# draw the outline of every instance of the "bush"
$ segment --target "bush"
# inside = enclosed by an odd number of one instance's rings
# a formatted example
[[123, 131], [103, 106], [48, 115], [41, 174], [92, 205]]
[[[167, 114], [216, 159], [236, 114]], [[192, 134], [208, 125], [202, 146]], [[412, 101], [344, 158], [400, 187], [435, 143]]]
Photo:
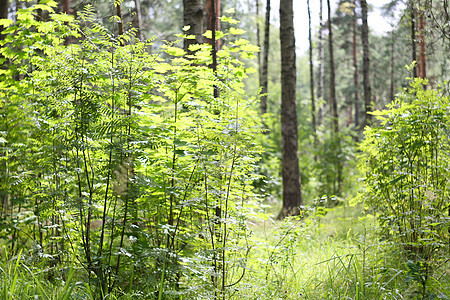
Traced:
[[386, 237], [400, 243], [407, 257], [407, 265], [411, 272], [411, 279], [420, 285], [420, 294], [425, 297], [428, 278], [439, 264], [439, 254], [449, 246], [449, 183], [450, 174], [449, 163], [450, 156], [449, 135], [450, 123], [449, 114], [450, 104], [448, 96], [440, 95], [440, 90], [425, 90], [426, 80], [415, 79], [408, 90], [398, 96], [396, 100], [385, 110], [373, 113], [381, 122], [380, 126], [371, 128], [367, 127], [365, 131], [366, 140], [361, 144], [362, 154], [361, 166], [365, 174], [365, 189], [363, 196], [367, 204], [379, 213], [380, 222]]

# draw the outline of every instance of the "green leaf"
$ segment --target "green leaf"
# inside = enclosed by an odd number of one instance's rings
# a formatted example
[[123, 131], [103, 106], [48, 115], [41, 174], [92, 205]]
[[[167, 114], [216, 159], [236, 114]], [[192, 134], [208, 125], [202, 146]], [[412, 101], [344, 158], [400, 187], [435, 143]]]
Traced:
[[165, 50], [166, 53], [173, 56], [183, 56], [187, 53], [182, 49], [177, 47], [168, 46]]
[[240, 35], [245, 33], [246, 31], [241, 29], [237, 29], [232, 27], [230, 29], [230, 34], [233, 35]]
[[11, 25], [12, 23], [13, 25], [13, 20], [5, 19], [0, 19], [0, 26], [7, 27]]

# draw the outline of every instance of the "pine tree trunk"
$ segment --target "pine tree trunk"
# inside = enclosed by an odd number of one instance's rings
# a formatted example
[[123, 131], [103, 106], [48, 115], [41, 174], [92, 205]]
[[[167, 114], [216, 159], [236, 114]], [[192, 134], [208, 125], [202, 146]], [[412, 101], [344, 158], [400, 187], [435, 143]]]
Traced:
[[419, 16], [418, 33], [418, 40], [420, 51], [418, 66], [418, 77], [423, 78], [423, 79], [427, 77], [426, 74], [426, 56], [425, 31], [424, 33], [425, 27], [425, 21], [423, 12], [421, 12]]
[[359, 124], [359, 74], [358, 70], [357, 51], [357, 45], [356, 40], [357, 32], [356, 28], [357, 28], [356, 2], [356, 0], [353, 0], [354, 7], [353, 10], [353, 56], [354, 78], [354, 90], [355, 88], [354, 97], [354, 120], [355, 128], [358, 128]]
[[258, 71], [259, 81], [259, 86], [261, 86], [261, 76], [262, 72], [261, 63], [261, 54], [262, 48], [261, 50], [260, 27], [260, 1], [258, 0], [256, 0], [256, 38], [257, 46], [258, 46], [260, 50], [257, 55], [257, 61], [258, 67], [259, 73]]
[[62, 12], [68, 14], [70, 14], [70, 0], [63, 0], [62, 5]]
[[[5, 190], [0, 190], [1, 203], [0, 212], [0, 217], [4, 216], [3, 212], [7, 211], [9, 199], [9, 195], [6, 187], [8, 184], [7, 174], [8, 166], [8, 160], [2, 158], [6, 155], [6, 151], [2, 151], [0, 155], [2, 163], [1, 164], [0, 176], [1, 180], [5, 180], [3, 184], [0, 180], [0, 188], [5, 185]], [[7, 18], [8, 12], [8, 0], [0, 0], [0, 19]], [[0, 25], [0, 40], [2, 40], [6, 37], [1, 33], [5, 28]], [[7, 129], [8, 124], [7, 119], [7, 115], [4, 115], [2, 118]], [[7, 63], [0, 63], [0, 69], [7, 69]], [[4, 104], [9, 102], [6, 98]], [[0, 58], [4, 58], [3, 57], [0, 53]]]
[[369, 33], [367, 17], [368, 12], [368, 8], [366, 0], [360, 0], [360, 3], [362, 11], [362, 34], [363, 56], [363, 81], [364, 93], [365, 115], [365, 124], [370, 126], [372, 119], [372, 115], [369, 113], [372, 111], [371, 102], [371, 88], [369, 72], [370, 68], [369, 44], [368, 35]]
[[[123, 35], [124, 32], [123, 27], [123, 19], [121, 9], [121, 4], [119, 3], [117, 3], [116, 8], [116, 14], [117, 16], [120, 20], [120, 22], [118, 22], [118, 34], [119, 36]], [[121, 45], [123, 45], [123, 39], [121, 42]]]
[[135, 0], [136, 16], [136, 23], [138, 31], [137, 33], [137, 37], [141, 40], [143, 39], [142, 32], [142, 16], [141, 11], [140, 0]]
[[204, 42], [203, 35], [204, 31], [203, 24], [205, 12], [204, 11], [203, 0], [183, 0], [183, 14], [184, 26], [188, 26], [190, 27], [185, 33], [188, 35], [194, 35], [196, 40], [190, 39], [184, 39], [184, 49], [187, 53], [192, 54], [189, 50], [189, 46], [193, 44], [200, 44]]
[[270, 16], [271, 4], [270, 0], [267, 0], [266, 4], [265, 27], [264, 40], [263, 51], [262, 66], [261, 75], [261, 79], [260, 83], [262, 96], [261, 95], [260, 109], [262, 114], [267, 113], [267, 109], [268, 77], [268, 58], [269, 52], [270, 20]]
[[[0, 0], [0, 19], [6, 19], [8, 16], [8, 9], [9, 5], [8, 0]], [[4, 35], [1, 33], [5, 28], [2, 26], [0, 26], [0, 40], [2, 40], [4, 39]]]
[[333, 35], [331, 15], [331, 11], [330, 0], [327, 0], [328, 20], [328, 26], [329, 34], [328, 38], [329, 52], [330, 74], [330, 94], [329, 96], [330, 112], [332, 120], [333, 140], [334, 151], [335, 155], [334, 159], [334, 163], [336, 170], [336, 178], [334, 182], [334, 186], [336, 183], [338, 188], [334, 187], [334, 194], [340, 195], [342, 188], [342, 164], [340, 160], [340, 148], [339, 125], [339, 114], [336, 96], [334, 53], [333, 46]]
[[[212, 39], [207, 39], [207, 41], [212, 47], [211, 56], [212, 54], [212, 63], [211, 67], [215, 73], [217, 69], [217, 53], [220, 49], [220, 42], [216, 38], [216, 31], [220, 30], [220, 20], [218, 16], [220, 16], [220, 0], [206, 0], [206, 30], [210, 30], [212, 34]], [[214, 86], [214, 98], [219, 98], [219, 91], [217, 86]]]
[[318, 117], [318, 125], [323, 124], [324, 112], [323, 101], [324, 90], [323, 86], [324, 86], [323, 82], [324, 76], [324, 54], [323, 27], [324, 29], [323, 20], [323, 0], [320, 0], [320, 7], [319, 18], [320, 26], [319, 31], [318, 54], [319, 58], [318, 75], [318, 88], [317, 97], [320, 102], [319, 106]]
[[335, 83], [335, 68], [334, 59], [333, 40], [333, 36], [331, 16], [330, 0], [327, 0], [328, 16], [328, 28], [329, 32], [328, 39], [329, 52], [330, 74], [330, 93], [329, 97], [330, 109], [330, 113], [332, 120], [334, 134], [339, 132], [339, 124], [338, 126], [339, 116], [336, 96]]
[[314, 80], [313, 61], [312, 63], [313, 57], [313, 49], [311, 33], [311, 21], [310, 2], [311, 1], [307, 0], [308, 17], [309, 25], [309, 53], [310, 75], [310, 84], [311, 102], [311, 106], [312, 126], [314, 138], [314, 146], [317, 147], [318, 143], [317, 139], [316, 126], [316, 114], [315, 105], [314, 84]]
[[296, 63], [294, 30], [293, 17], [293, 4], [292, 0], [280, 0], [280, 31], [281, 53], [281, 77], [282, 93], [281, 106], [282, 162], [283, 194], [283, 207], [277, 218], [281, 219], [290, 215], [296, 215], [300, 212], [299, 208], [302, 204], [301, 183], [300, 178], [298, 154], [298, 142], [296, 96]]
[[[411, 35], [412, 55], [412, 61], [417, 62], [416, 49], [416, 31], [415, 26], [416, 28], [415, 20], [416, 16], [415, 13], [414, 2], [415, 1], [411, 0], [409, 4], [410, 5], [411, 23]], [[417, 76], [417, 65], [414, 65], [413, 70], [413, 77], [416, 78]]]
[[391, 33], [390, 56], [390, 100], [393, 101], [394, 99], [394, 72], [395, 68], [394, 55], [394, 31], [393, 29]]

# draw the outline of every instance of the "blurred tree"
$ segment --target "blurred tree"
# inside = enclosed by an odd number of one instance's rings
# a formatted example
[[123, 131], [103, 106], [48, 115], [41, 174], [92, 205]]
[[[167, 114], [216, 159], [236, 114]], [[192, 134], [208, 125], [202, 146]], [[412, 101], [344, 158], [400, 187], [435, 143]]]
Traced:
[[324, 83], [324, 59], [323, 36], [323, 31], [324, 27], [323, 20], [323, 0], [320, 0], [319, 22], [318, 53], [319, 58], [318, 75], [317, 74], [318, 82], [318, 88], [317, 97], [320, 102], [319, 106], [318, 119], [318, 125], [322, 124], [324, 115], [323, 101], [324, 93], [323, 89]]
[[262, 114], [267, 113], [267, 104], [268, 82], [268, 66], [269, 54], [270, 32], [270, 16], [271, 4], [270, 0], [267, 0], [266, 5], [265, 23], [264, 32], [264, 40], [263, 51], [262, 66], [260, 74], [260, 78], [261, 94], [262, 94], [260, 102], [260, 109]]
[[357, 49], [356, 37], [357, 35], [357, 23], [356, 4], [356, 0], [353, 0], [353, 20], [352, 25], [353, 44], [352, 42], [353, 50], [353, 57], [354, 77], [353, 75], [354, 81], [354, 120], [355, 128], [358, 128], [359, 124], [359, 74], [358, 70]]
[[313, 44], [311, 34], [311, 21], [310, 2], [311, 1], [307, 0], [308, 17], [309, 25], [308, 29], [309, 31], [309, 54], [310, 84], [311, 106], [312, 127], [314, 138], [314, 145], [316, 148], [318, 144], [316, 128], [316, 114], [315, 107], [314, 86], [314, 81], [313, 60]]
[[361, 37], [363, 48], [363, 81], [364, 93], [365, 115], [365, 125], [371, 125], [372, 115], [369, 113], [373, 110], [371, 104], [371, 95], [370, 72], [369, 35], [369, 30], [367, 18], [368, 11], [367, 0], [360, 0], [361, 9], [362, 13], [362, 18]]
[[203, 27], [204, 19], [204, 6], [202, 0], [183, 0], [183, 13], [184, 27], [188, 26], [190, 28], [185, 32], [187, 35], [191, 35], [195, 36], [195, 39], [184, 39], [184, 50], [190, 53], [189, 46], [192, 44], [203, 44], [203, 35], [204, 31]]

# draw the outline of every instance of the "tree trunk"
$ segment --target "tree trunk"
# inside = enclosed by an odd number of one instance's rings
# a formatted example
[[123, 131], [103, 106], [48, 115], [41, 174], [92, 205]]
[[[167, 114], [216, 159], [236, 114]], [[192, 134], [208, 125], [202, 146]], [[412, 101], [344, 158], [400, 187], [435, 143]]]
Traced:
[[189, 28], [186, 32], [187, 35], [194, 35], [196, 39], [184, 39], [184, 49], [187, 53], [192, 54], [189, 50], [189, 46], [193, 44], [202, 44], [204, 41], [203, 36], [204, 30], [203, 25], [204, 11], [203, 0], [183, 0], [183, 14], [184, 26], [189, 26]]
[[423, 78], [423, 79], [427, 77], [426, 74], [426, 55], [425, 32], [424, 33], [425, 27], [425, 21], [423, 12], [420, 12], [419, 16], [418, 33], [418, 40], [420, 51], [419, 59], [418, 64], [418, 77]]
[[318, 54], [319, 58], [318, 75], [318, 88], [317, 97], [321, 103], [319, 104], [318, 119], [318, 125], [322, 124], [324, 116], [323, 98], [324, 92], [323, 84], [324, 74], [324, 63], [323, 30], [324, 27], [323, 22], [323, 2], [324, 1], [320, 0], [320, 10], [319, 14], [320, 26], [319, 31]]
[[62, 12], [68, 14], [70, 14], [70, 0], [63, 0], [62, 3]]
[[[4, 186], [4, 190], [0, 190], [1, 203], [0, 206], [0, 217], [3, 217], [5, 215], [3, 213], [7, 211], [9, 199], [9, 195], [7, 185], [8, 187], [8, 180], [7, 176], [8, 172], [8, 160], [3, 159], [6, 154], [6, 151], [1, 151], [0, 155], [2, 163], [0, 173], [1, 171], [0, 177], [4, 182], [0, 182], [0, 189]], [[0, 0], [0, 19], [6, 19], [8, 15], [8, 0]], [[2, 128], [8, 128], [7, 115], [1, 117], [6, 127]], [[0, 26], [0, 40], [3, 40], [5, 37], [5, 35], [1, 33], [5, 28], [2, 26]], [[7, 62], [3, 63], [0, 63], [0, 69], [7, 69]], [[9, 101], [5, 98], [4, 105], [6, 105]], [[0, 60], [4, 56], [0, 54]]]
[[141, 40], [143, 39], [142, 32], [142, 16], [141, 11], [140, 0], [135, 0], [136, 16], [137, 33], [137, 37]]
[[268, 95], [267, 97], [268, 89], [268, 57], [269, 53], [270, 25], [270, 16], [271, 4], [270, 0], [267, 0], [266, 4], [265, 27], [264, 40], [263, 51], [262, 66], [261, 75], [261, 79], [260, 83], [262, 96], [261, 95], [260, 109], [262, 114], [267, 113], [267, 103]]
[[[123, 19], [121, 9], [121, 4], [119, 3], [117, 3], [116, 8], [116, 14], [117, 16], [120, 20], [120, 22], [118, 22], [118, 35], [121, 36], [122, 36], [124, 32], [123, 29]], [[121, 40], [121, 45], [123, 45], [123, 40]]]
[[334, 151], [335, 155], [334, 160], [334, 164], [336, 168], [336, 179], [334, 182], [334, 186], [337, 182], [337, 188], [334, 188], [334, 194], [340, 195], [342, 187], [342, 166], [339, 155], [340, 151], [339, 123], [339, 114], [336, 96], [335, 81], [335, 68], [334, 59], [333, 40], [333, 36], [331, 15], [331, 11], [330, 0], [327, 0], [328, 20], [328, 27], [329, 33], [328, 40], [329, 50], [330, 72], [330, 93], [329, 97], [330, 109], [330, 113], [332, 120], [333, 140], [333, 147], [335, 147]]
[[394, 99], [394, 70], [395, 65], [394, 60], [394, 28], [391, 33], [390, 56], [390, 101], [393, 101]]
[[356, 31], [357, 25], [356, 2], [356, 0], [353, 0], [354, 7], [353, 10], [353, 56], [354, 78], [354, 90], [355, 88], [354, 97], [354, 120], [355, 128], [359, 128], [359, 74], [358, 70], [357, 53], [357, 45], [356, 41], [357, 29]]
[[[220, 0], [206, 0], [206, 11], [207, 15], [206, 20], [206, 29], [211, 31], [212, 35], [212, 39], [207, 39], [207, 41], [212, 47], [211, 56], [212, 54], [212, 63], [211, 67], [215, 73], [217, 69], [217, 53], [220, 49], [220, 42], [216, 38], [216, 31], [220, 29], [220, 19], [217, 17], [220, 16]], [[214, 86], [214, 98], [219, 98], [219, 90], [217, 86]]]
[[258, 67], [259, 73], [258, 71], [259, 80], [259, 84], [261, 87], [261, 70], [262, 72], [261, 63], [261, 53], [262, 49], [261, 49], [260, 30], [260, 1], [258, 0], [256, 0], [256, 38], [257, 46], [258, 46], [260, 50], [257, 55], [257, 61]]
[[[311, 106], [312, 126], [314, 138], [314, 144], [315, 148], [317, 147], [318, 143], [317, 139], [316, 126], [316, 117], [314, 87], [314, 79], [313, 62], [312, 64], [313, 56], [313, 49], [311, 33], [311, 19], [310, 6], [310, 2], [311, 1], [307, 0], [308, 17], [309, 25], [309, 53], [310, 75], [310, 84], [311, 102]], [[316, 155], [315, 158], [316, 160]]]
[[368, 23], [367, 20], [368, 8], [366, 0], [360, 0], [360, 3], [362, 11], [362, 34], [363, 56], [363, 81], [364, 93], [365, 115], [365, 124], [370, 126], [372, 119], [372, 115], [369, 113], [372, 111], [371, 102], [371, 88], [369, 72], [370, 68], [369, 45], [368, 35], [369, 33]]
[[293, 4], [292, 0], [280, 0], [280, 31], [281, 53], [281, 82], [282, 88], [281, 111], [282, 157], [283, 198], [283, 204], [282, 209], [278, 216], [279, 220], [286, 216], [299, 214], [302, 203], [301, 185], [299, 168], [298, 151], [297, 113], [296, 102], [296, 63], [294, 30], [293, 17]]
[[[215, 35], [215, 31], [219, 31], [220, 29], [220, 20], [218, 16], [220, 16], [221, 12], [220, 7], [221, 7], [220, 0], [206, 0], [206, 30], [211, 30], [213, 34], [214, 35]], [[220, 49], [220, 45], [219, 41], [215, 40], [215, 43], [217, 50]], [[207, 40], [208, 44], [212, 44], [212, 40], [208, 39]]]
[[333, 39], [332, 24], [331, 15], [330, 0], [327, 0], [328, 16], [328, 28], [329, 32], [328, 39], [329, 52], [330, 74], [330, 93], [329, 97], [330, 109], [330, 113], [332, 120], [334, 134], [339, 132], [339, 127], [338, 123], [339, 119], [338, 109], [336, 97], [335, 84], [335, 69], [334, 60]]
[[[0, 0], [0, 19], [7, 19], [8, 15], [8, 9], [9, 5], [8, 0]], [[2, 40], [4, 39], [4, 35], [1, 33], [5, 28], [2, 26], [0, 26], [0, 40]]]
[[[412, 55], [412, 60], [413, 62], [417, 62], [416, 51], [416, 37], [415, 26], [416, 28], [415, 21], [415, 17], [416, 19], [415, 13], [414, 2], [415, 1], [411, 0], [409, 4], [410, 5], [411, 23], [411, 35]], [[417, 76], [417, 68], [416, 63], [413, 68], [413, 77], [416, 78]]]

